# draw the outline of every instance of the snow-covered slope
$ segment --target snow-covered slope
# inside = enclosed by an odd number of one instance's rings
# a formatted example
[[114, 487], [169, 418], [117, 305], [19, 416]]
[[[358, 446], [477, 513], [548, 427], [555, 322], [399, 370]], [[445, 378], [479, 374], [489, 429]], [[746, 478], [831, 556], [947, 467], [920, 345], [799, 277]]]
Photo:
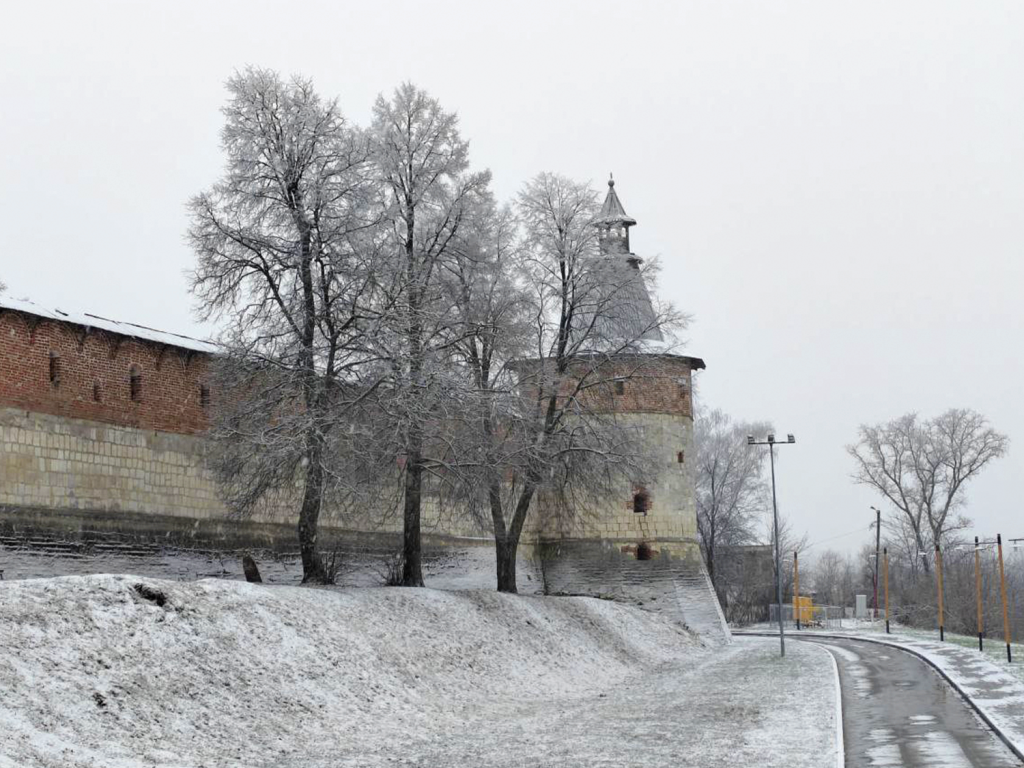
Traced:
[[173, 582], [129, 576], [87, 576], [0, 583], [0, 767], [31, 766], [145, 766], [298, 765], [314, 744], [321, 753], [379, 751], [382, 740], [408, 744], [455, 728], [482, 703], [569, 699], [601, 690], [670, 661], [706, 653], [697, 640], [666, 619], [611, 602], [593, 599], [510, 596], [487, 591], [450, 592], [395, 589], [323, 590], [252, 585], [225, 581]]

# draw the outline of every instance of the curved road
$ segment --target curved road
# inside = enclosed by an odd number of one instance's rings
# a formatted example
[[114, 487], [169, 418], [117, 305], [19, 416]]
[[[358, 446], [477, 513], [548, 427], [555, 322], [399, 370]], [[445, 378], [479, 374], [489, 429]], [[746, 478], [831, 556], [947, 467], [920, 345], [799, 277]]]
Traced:
[[868, 768], [896, 766], [911, 768], [1018, 768], [1023, 764], [976, 715], [957, 693], [926, 663], [908, 653], [872, 643], [833, 639], [814, 639], [803, 636], [800, 640], [821, 645], [830, 650], [838, 662], [841, 683], [847, 768]]

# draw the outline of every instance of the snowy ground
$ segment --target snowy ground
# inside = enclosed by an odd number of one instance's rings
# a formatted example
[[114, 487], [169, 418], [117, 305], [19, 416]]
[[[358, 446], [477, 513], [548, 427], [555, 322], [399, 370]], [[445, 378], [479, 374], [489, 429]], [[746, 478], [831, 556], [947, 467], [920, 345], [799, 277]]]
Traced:
[[491, 592], [384, 589], [323, 590], [259, 586], [212, 580], [184, 583], [126, 576], [90, 576], [0, 583], [0, 767], [283, 766], [592, 766], [835, 766], [835, 690], [831, 662], [820, 648], [795, 644], [783, 662], [772, 640], [747, 639], [712, 650], [661, 617], [598, 599], [506, 596]]

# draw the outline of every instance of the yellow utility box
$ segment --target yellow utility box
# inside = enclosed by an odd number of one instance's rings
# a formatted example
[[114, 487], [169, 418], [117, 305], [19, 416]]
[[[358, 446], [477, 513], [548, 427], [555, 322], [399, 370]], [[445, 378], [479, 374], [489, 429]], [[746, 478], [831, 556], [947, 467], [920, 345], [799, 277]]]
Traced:
[[813, 621], [814, 608], [812, 598], [808, 596], [794, 596], [794, 621], [798, 621], [802, 624], [811, 624]]

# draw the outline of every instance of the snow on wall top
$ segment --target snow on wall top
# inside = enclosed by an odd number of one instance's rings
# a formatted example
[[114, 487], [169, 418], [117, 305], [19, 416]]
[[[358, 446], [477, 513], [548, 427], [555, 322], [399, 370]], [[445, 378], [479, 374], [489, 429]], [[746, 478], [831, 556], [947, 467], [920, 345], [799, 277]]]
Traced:
[[211, 354], [216, 353], [219, 349], [216, 344], [183, 335], [158, 330], [137, 324], [107, 319], [87, 313], [66, 312], [59, 309], [50, 310], [26, 299], [17, 299], [0, 294], [0, 310], [10, 310], [93, 329], [98, 329], [140, 340]]

